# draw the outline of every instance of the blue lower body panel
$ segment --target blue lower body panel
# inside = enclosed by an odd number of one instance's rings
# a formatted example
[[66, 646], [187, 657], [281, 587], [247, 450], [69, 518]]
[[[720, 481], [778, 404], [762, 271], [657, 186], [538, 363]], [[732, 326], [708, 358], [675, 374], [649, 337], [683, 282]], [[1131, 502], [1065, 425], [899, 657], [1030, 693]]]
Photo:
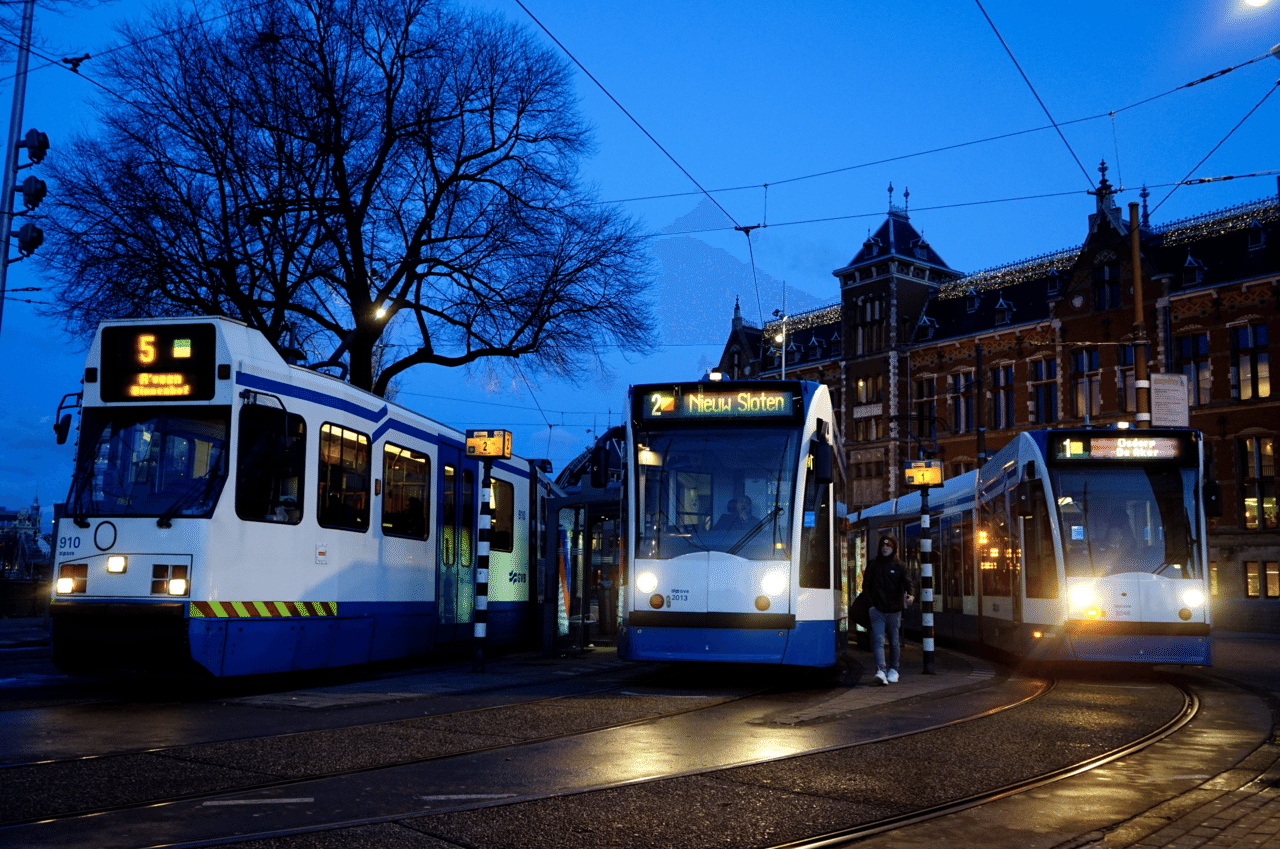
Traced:
[[1069, 638], [1076, 659], [1083, 661], [1112, 661], [1165, 664], [1212, 665], [1211, 640], [1209, 636], [1141, 635], [1092, 635], [1074, 634]]
[[433, 647], [435, 614], [434, 603], [339, 603], [337, 616], [191, 617], [187, 623], [192, 660], [219, 677], [339, 667], [423, 655]]
[[635, 626], [624, 624], [618, 635], [618, 653], [624, 659], [646, 661], [697, 661], [775, 664], [831, 667], [836, 661], [835, 623], [831, 621], [799, 621], [791, 629], [759, 629]]

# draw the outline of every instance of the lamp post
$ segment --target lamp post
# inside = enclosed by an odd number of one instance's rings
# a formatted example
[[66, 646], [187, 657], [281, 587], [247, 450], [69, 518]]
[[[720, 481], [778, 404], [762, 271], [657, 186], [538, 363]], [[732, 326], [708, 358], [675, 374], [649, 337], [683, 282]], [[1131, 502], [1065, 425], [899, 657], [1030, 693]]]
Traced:
[[786, 323], [787, 315], [781, 310], [775, 310], [773, 314], [781, 319], [781, 331], [775, 335], [774, 340], [779, 345], [781, 352], [781, 379], [785, 380], [786, 362]]

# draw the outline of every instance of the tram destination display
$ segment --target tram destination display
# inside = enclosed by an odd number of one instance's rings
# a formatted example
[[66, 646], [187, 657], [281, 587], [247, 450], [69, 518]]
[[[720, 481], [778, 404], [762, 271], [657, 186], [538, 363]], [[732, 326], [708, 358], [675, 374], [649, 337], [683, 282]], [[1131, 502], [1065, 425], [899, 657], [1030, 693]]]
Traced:
[[109, 326], [102, 329], [101, 354], [101, 394], [104, 402], [148, 402], [209, 400], [215, 395], [216, 335], [212, 324], [173, 324], [169, 325]]
[[721, 419], [733, 419], [792, 418], [797, 408], [792, 390], [770, 389], [741, 389], [730, 391], [699, 391], [696, 387], [683, 392], [681, 386], [646, 391], [640, 399], [640, 418], [647, 420], [679, 420], [683, 421]]
[[1146, 436], [1136, 432], [1125, 436], [1090, 436], [1074, 435], [1061, 437], [1056, 441], [1052, 459], [1056, 461], [1099, 460], [1176, 460], [1188, 456], [1193, 447], [1189, 438], [1182, 436]]

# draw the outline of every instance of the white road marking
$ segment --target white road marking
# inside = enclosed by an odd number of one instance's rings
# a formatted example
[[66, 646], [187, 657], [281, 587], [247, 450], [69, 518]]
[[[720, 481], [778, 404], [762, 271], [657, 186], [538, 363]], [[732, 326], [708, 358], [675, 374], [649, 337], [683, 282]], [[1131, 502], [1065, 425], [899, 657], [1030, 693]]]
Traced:
[[297, 798], [248, 799], [244, 800], [225, 800], [207, 801], [202, 803], [203, 806], [221, 806], [244, 805], [271, 804], [308, 803], [314, 802], [314, 797], [299, 797]]

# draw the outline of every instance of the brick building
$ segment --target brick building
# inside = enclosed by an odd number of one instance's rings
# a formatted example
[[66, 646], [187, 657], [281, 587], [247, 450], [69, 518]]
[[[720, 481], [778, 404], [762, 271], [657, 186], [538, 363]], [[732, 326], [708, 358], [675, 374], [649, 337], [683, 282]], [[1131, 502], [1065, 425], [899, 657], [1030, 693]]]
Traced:
[[[1104, 166], [1082, 245], [972, 274], [952, 270], [911, 225], [906, 203], [891, 206], [884, 222], [846, 266], [832, 272], [840, 284], [840, 302], [751, 329], [738, 312], [719, 367], [731, 376], [785, 377], [824, 381], [833, 392], [848, 474], [846, 500], [851, 511], [903, 493], [902, 464], [927, 452], [943, 461], [948, 477], [972, 468], [1025, 428], [1109, 424], [1135, 420], [1134, 288], [1129, 217], [1118, 208]], [[1221, 485], [1222, 516], [1210, 521], [1209, 556], [1218, 627], [1280, 632], [1280, 517], [1274, 449], [1280, 426], [1280, 395], [1270, 385], [1269, 341], [1280, 304], [1280, 195], [1157, 226], [1147, 220], [1145, 191], [1139, 231], [1148, 368], [1154, 384], [1185, 378], [1188, 401], [1172, 410], [1206, 435], [1212, 474]]]

